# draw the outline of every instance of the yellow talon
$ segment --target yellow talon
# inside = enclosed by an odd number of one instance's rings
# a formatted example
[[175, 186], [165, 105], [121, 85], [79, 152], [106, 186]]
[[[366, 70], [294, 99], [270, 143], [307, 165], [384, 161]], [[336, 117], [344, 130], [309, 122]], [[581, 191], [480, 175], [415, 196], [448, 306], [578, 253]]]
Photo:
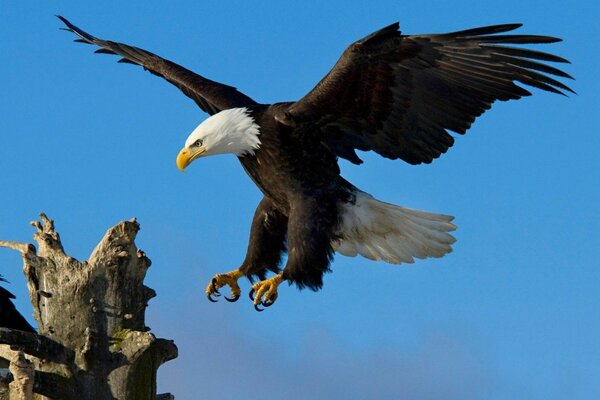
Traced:
[[212, 302], [217, 302], [212, 296], [220, 297], [219, 289], [227, 285], [231, 288], [231, 298], [225, 296], [226, 301], [235, 302], [240, 298], [241, 294], [241, 290], [237, 282], [244, 274], [238, 269], [226, 273], [215, 275], [211, 281], [208, 285], [205, 291], [207, 298]]
[[271, 306], [276, 300], [278, 296], [277, 287], [283, 282], [283, 278], [281, 273], [268, 279], [258, 282], [252, 286], [251, 297], [253, 301], [254, 306], [257, 311], [264, 311], [257, 306], [261, 305], [267, 307]]

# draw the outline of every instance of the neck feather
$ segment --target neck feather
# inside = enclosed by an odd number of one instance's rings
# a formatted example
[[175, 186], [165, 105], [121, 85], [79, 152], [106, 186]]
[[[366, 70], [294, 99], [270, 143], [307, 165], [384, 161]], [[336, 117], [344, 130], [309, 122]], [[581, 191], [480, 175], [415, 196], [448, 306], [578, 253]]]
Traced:
[[246, 154], [254, 154], [256, 149], [260, 148], [261, 142], [259, 138], [260, 130], [254, 119], [247, 108], [235, 108], [233, 109], [225, 110], [218, 114], [223, 114], [224, 121], [223, 123], [229, 131], [228, 138], [236, 143], [231, 143], [231, 146], [238, 149], [234, 152], [239, 156]]

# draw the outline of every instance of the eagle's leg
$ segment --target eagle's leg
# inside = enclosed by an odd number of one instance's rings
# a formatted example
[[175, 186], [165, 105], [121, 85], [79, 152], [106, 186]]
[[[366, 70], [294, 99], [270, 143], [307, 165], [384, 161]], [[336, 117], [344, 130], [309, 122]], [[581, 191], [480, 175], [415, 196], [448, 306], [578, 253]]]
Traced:
[[337, 239], [335, 232], [339, 223], [339, 215], [338, 204], [340, 196], [332, 194], [329, 196], [315, 197], [299, 199], [301, 203], [293, 205], [289, 218], [288, 231], [288, 258], [287, 263], [282, 273], [282, 278], [295, 285], [300, 289], [307, 287], [315, 292], [323, 286], [323, 274], [330, 271], [329, 266], [334, 253], [331, 243]]
[[240, 268], [241, 271], [251, 280], [257, 278], [261, 280], [265, 279], [267, 271], [278, 273], [282, 255], [286, 250], [286, 238], [288, 218], [273, 205], [272, 201], [268, 198], [264, 197], [259, 204], [255, 212], [252, 223], [246, 256]]
[[212, 302], [217, 302], [213, 297], [214, 296], [218, 297], [222, 294], [218, 293], [220, 288], [227, 285], [231, 288], [231, 298], [225, 296], [226, 301], [235, 302], [240, 298], [241, 294], [241, 290], [237, 282], [244, 274], [241, 269], [237, 269], [227, 273], [215, 275], [211, 281], [208, 285], [205, 291], [208, 299]]
[[240, 297], [241, 291], [237, 282], [243, 275], [252, 280], [256, 278], [264, 280], [267, 271], [280, 272], [279, 265], [282, 253], [286, 250], [285, 240], [287, 229], [287, 217], [274, 207], [270, 199], [265, 196], [259, 204], [254, 214], [247, 253], [244, 261], [239, 269], [222, 274], [217, 274], [211, 281], [205, 290], [209, 301], [215, 302], [214, 296], [220, 296], [219, 289], [226, 285], [230, 287], [233, 297], [225, 299], [229, 301], [236, 301]]
[[270, 278], [254, 284], [250, 293], [251, 298], [257, 311], [262, 311], [259, 306], [267, 307], [272, 305], [278, 297], [277, 287], [284, 281], [296, 284], [300, 288], [307, 287], [316, 291], [322, 286], [322, 275], [329, 270], [329, 266], [333, 253], [331, 243], [335, 236], [334, 232], [337, 227], [338, 217], [338, 210], [337, 197], [330, 196], [326, 198], [306, 198], [296, 199], [296, 203], [292, 206], [287, 225], [288, 261], [283, 271]]
[[282, 283], [283, 279], [282, 274], [280, 273], [270, 278], [259, 282], [258, 282], [253, 285], [250, 293], [250, 297], [253, 301], [255, 309], [258, 311], [264, 311], [258, 306], [262, 305], [265, 307], [269, 307], [274, 303], [278, 296], [277, 287]]

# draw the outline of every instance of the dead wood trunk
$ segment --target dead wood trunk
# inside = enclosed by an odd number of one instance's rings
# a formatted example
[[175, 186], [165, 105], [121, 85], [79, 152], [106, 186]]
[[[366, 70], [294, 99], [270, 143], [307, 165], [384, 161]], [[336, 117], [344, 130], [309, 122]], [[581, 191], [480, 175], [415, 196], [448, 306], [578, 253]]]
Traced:
[[145, 324], [145, 310], [148, 300], [156, 295], [154, 291], [142, 284], [151, 261], [133, 244], [140, 225], [134, 220], [121, 222], [108, 231], [87, 261], [80, 262], [65, 253], [59, 236], [52, 221], [42, 214], [41, 221], [32, 223], [36, 230], [34, 238], [38, 245], [37, 253], [34, 246], [20, 243], [0, 242], [0, 246], [12, 248], [22, 253], [30, 297], [38, 327], [38, 334], [0, 328], [0, 344], [8, 344], [12, 350], [25, 353], [35, 368], [33, 391], [53, 400], [156, 400], [156, 374], [160, 364], [177, 357], [177, 349], [172, 341], [156, 338]]

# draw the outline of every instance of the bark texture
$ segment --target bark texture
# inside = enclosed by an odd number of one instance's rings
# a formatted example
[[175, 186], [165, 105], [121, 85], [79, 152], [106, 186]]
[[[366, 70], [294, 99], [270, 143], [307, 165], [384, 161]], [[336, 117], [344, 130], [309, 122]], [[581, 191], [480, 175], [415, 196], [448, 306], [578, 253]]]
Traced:
[[[6, 344], [17, 353], [11, 360], [11, 372], [18, 359], [22, 369], [27, 368], [26, 361], [30, 360], [33, 367], [30, 379], [33, 391], [48, 399], [59, 400], [153, 400], [166, 397], [156, 395], [156, 373], [161, 364], [177, 356], [177, 349], [172, 341], [156, 338], [145, 324], [145, 311], [148, 300], [155, 296], [155, 291], [142, 284], [151, 261], [133, 243], [140, 226], [135, 220], [124, 221], [109, 229], [88, 260], [81, 262], [66, 254], [53, 222], [42, 213], [41, 220], [31, 223], [36, 229], [34, 236], [38, 249], [32, 245], [0, 241], [0, 246], [15, 249], [22, 253], [29, 294], [38, 326], [38, 334], [0, 328], [0, 344]], [[17, 376], [13, 373], [11, 385], [17, 381]], [[10, 391], [13, 400], [12, 385]]]

